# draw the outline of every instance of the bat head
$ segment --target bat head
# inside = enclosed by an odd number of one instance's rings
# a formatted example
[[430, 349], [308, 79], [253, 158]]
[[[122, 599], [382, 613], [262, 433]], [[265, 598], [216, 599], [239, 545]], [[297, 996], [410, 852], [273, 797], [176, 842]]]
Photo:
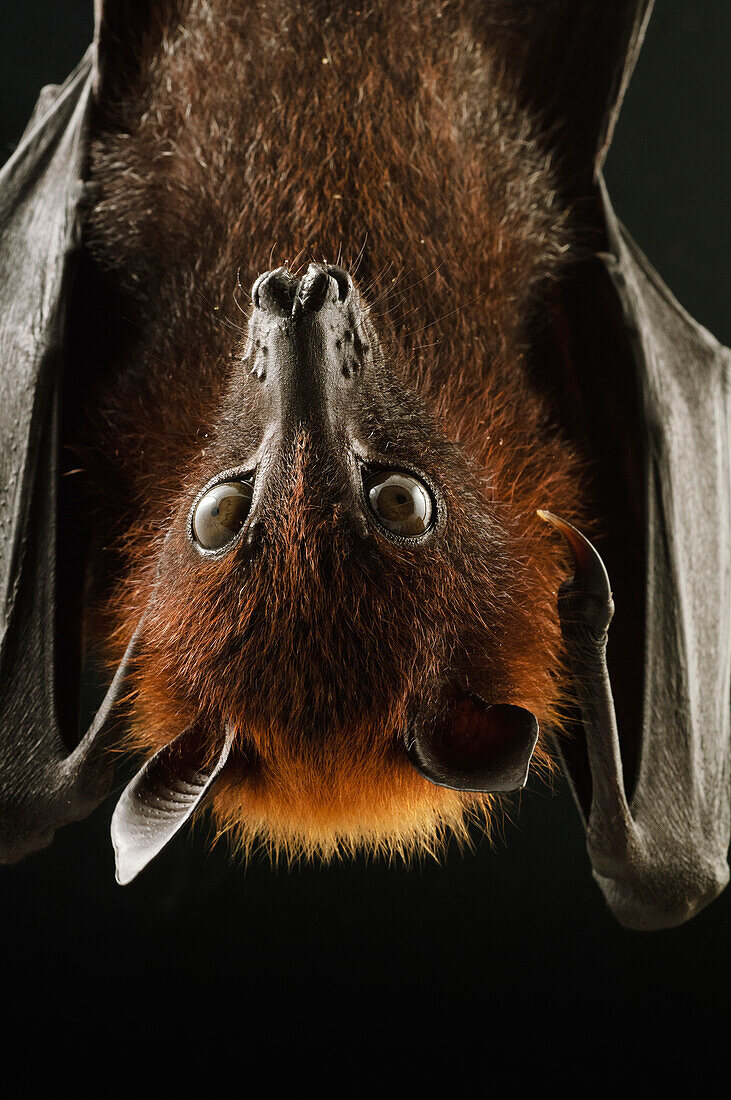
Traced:
[[[496, 504], [491, 487], [463, 447], [450, 439], [400, 365], [398, 351], [384, 346], [364, 300], [345, 269], [311, 264], [301, 279], [281, 267], [256, 279], [246, 340], [235, 359], [214, 431], [184, 492], [166, 536], [144, 622], [137, 717], [138, 736], [163, 759], [162, 795], [153, 763], [146, 765], [144, 811], [180, 784], [214, 801], [219, 824], [248, 846], [255, 837], [290, 853], [327, 855], [364, 845], [408, 851], [462, 826], [465, 808], [487, 808], [490, 794], [523, 787], [538, 735], [538, 716], [547, 716], [546, 629], [536, 631], [536, 570], [517, 520]], [[118, 849], [131, 827], [118, 821]]]

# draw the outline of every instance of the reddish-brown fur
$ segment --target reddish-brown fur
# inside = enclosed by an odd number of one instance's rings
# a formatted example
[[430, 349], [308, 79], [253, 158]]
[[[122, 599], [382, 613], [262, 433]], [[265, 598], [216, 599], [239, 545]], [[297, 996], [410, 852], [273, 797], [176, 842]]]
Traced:
[[[399, 745], [407, 700], [422, 697], [426, 706], [446, 675], [491, 699], [533, 709], [542, 725], [555, 720], [562, 690], [555, 590], [567, 569], [561, 547], [534, 513], [545, 506], [572, 520], [580, 514], [578, 466], [530, 383], [524, 358], [536, 307], [568, 248], [567, 216], [556, 195], [549, 152], [515, 103], [500, 67], [471, 36], [467, 4], [372, 0], [361, 7], [340, 4], [213, 0], [166, 6], [140, 49], [141, 65], [118, 101], [106, 104], [92, 158], [88, 244], [105, 274], [114, 335], [91, 402], [95, 409], [81, 440], [103, 499], [114, 502], [121, 568], [105, 595], [104, 627], [114, 624], [116, 657], [151, 599], [136, 684], [133, 743], [149, 753], [197, 719], [213, 753], [226, 723], [236, 726], [238, 771], [215, 801], [218, 824], [248, 847], [254, 840], [289, 853], [328, 854], [361, 846], [400, 851], [433, 847], [448, 828], [462, 834], [465, 812], [489, 808], [490, 799], [435, 787], [412, 771]], [[406, 449], [419, 447], [448, 504], [445, 542], [428, 553], [355, 537], [338, 500], [338, 471], [304, 430], [292, 441], [276, 513], [267, 517], [265, 550], [246, 565], [235, 554], [212, 562], [193, 561], [182, 551], [186, 518], [199, 487], [226, 465], [226, 402], [246, 321], [233, 303], [261, 272], [280, 263], [338, 259], [355, 274], [395, 379], [426, 409], [421, 420], [404, 410]], [[167, 531], [173, 564], [156, 574]]]

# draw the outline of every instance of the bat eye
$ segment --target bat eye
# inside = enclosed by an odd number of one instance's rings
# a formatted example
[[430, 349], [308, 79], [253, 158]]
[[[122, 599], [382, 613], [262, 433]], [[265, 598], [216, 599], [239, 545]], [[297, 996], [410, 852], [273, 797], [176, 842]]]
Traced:
[[193, 515], [193, 533], [196, 540], [201, 547], [208, 550], [220, 549], [233, 539], [243, 526], [250, 510], [253, 494], [253, 483], [246, 481], [230, 481], [220, 483], [209, 490], [200, 500]]
[[364, 489], [369, 506], [380, 525], [392, 533], [408, 537], [418, 536], [427, 531], [431, 524], [433, 509], [431, 496], [425, 485], [411, 474], [378, 470], [364, 474]]

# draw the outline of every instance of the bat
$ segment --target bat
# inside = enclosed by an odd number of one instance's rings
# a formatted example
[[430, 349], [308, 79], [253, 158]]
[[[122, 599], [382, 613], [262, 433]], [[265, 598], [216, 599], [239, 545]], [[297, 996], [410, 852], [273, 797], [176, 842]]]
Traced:
[[[90, 814], [111, 789], [114, 753], [133, 748], [145, 761], [119, 797], [111, 824], [119, 882], [129, 883], [195, 815], [209, 808], [217, 833], [244, 854], [261, 845], [274, 857], [325, 859], [362, 850], [408, 857], [463, 837], [474, 818], [488, 825], [504, 798], [559, 763], [569, 779], [585, 827], [592, 872], [616, 918], [628, 928], [667, 928], [691, 918], [728, 882], [731, 643], [729, 353], [681, 309], [613, 213], [601, 173], [617, 115], [651, 12], [652, 0], [475, 2], [263, 3], [258, 0], [97, 0], [95, 42], [63, 87], [44, 90], [17, 151], [2, 171], [0, 197], [1, 396], [0, 473], [0, 860], [11, 863], [49, 844], [57, 827]], [[109, 686], [90, 728], [79, 733], [81, 684], [99, 653], [109, 669]]]

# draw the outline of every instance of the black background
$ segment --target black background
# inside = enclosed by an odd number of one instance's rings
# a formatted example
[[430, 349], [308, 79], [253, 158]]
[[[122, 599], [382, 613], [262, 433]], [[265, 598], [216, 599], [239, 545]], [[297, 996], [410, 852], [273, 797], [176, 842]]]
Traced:
[[[185, 1062], [234, 1057], [243, 1089], [252, 1057], [276, 1044], [287, 1062], [304, 1049], [323, 1067], [331, 1064], [336, 1041], [360, 1069], [368, 1061], [379, 1070], [387, 1051], [408, 1066], [444, 1061], [459, 1082], [467, 1062], [477, 1061], [487, 1086], [497, 1065], [520, 1081], [531, 1062], [591, 1088], [588, 1065], [607, 1075], [639, 1054], [647, 1071], [682, 1066], [696, 1074], [716, 1061], [715, 1040], [728, 1032], [731, 973], [731, 890], [681, 929], [649, 934], [630, 933], [616, 926], [591, 878], [579, 818], [561, 780], [553, 793], [533, 780], [495, 848], [476, 836], [476, 852], [409, 870], [377, 864], [272, 872], [264, 863], [244, 869], [229, 865], [223, 851], [207, 854], [203, 837], [180, 838], [138, 882], [123, 890], [115, 884], [108, 828], [113, 798], [91, 820], [63, 829], [50, 849], [17, 866], [0, 869], [0, 918], [4, 999], [23, 1026], [77, 1036], [75, 1059], [91, 1036], [104, 1035], [109, 1054], [185, 1040]], [[686, 308], [721, 339], [731, 343], [726, 256], [729, 250], [728, 194], [731, 170], [728, 46], [731, 39], [731, 4], [726, 0], [658, 0], [605, 172], [617, 211]], [[42, 84], [63, 80], [91, 40], [91, 0], [36, 0], [15, 4], [0, 4], [0, 149], [5, 157], [18, 138]]]

